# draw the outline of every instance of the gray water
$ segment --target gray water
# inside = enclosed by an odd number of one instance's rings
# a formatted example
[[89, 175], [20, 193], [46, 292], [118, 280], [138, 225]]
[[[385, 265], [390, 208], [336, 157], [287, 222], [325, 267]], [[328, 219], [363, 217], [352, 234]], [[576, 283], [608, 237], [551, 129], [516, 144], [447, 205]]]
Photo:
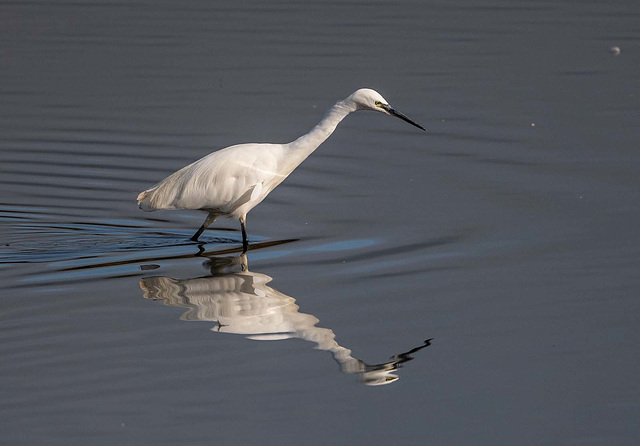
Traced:
[[[639, 333], [640, 239], [640, 6], [637, 1], [343, 1], [339, 2], [97, 1], [0, 1], [0, 443], [9, 445], [336, 444], [636, 445], [640, 439]], [[170, 173], [216, 149], [240, 142], [289, 142], [311, 128], [334, 102], [365, 86], [379, 90], [390, 103], [428, 129], [426, 134], [399, 120], [364, 112], [347, 117], [333, 136], [248, 216], [251, 249], [242, 257], [238, 222], [220, 219], [204, 234], [201, 246], [188, 240], [205, 217], [197, 211], [142, 213], [134, 197]]]

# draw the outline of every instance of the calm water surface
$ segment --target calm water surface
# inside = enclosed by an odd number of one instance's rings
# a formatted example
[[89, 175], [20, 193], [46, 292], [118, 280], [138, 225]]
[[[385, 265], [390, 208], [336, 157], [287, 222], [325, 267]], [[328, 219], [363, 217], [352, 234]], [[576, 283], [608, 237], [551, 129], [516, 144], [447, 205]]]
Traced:
[[[640, 243], [640, 7], [637, 2], [490, 1], [376, 2], [44, 1], [0, 1], [0, 390], [0, 443], [14, 445], [57, 444], [405, 444], [636, 445], [640, 439], [639, 333]], [[366, 112], [347, 117], [334, 135], [248, 217], [251, 249], [242, 257], [237, 222], [222, 219], [206, 232], [200, 245], [187, 240], [204, 219], [198, 212], [141, 213], [134, 200], [138, 192], [214, 149], [241, 142], [289, 142], [312, 127], [333, 103], [363, 85], [377, 89], [395, 106], [429, 129], [427, 135], [402, 122]]]

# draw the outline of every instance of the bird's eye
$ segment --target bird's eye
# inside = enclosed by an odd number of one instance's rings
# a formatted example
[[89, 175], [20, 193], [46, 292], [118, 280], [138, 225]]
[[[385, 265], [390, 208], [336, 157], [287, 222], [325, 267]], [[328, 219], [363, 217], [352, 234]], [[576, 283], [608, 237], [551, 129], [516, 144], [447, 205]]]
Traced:
[[381, 107], [383, 105], [382, 102], [378, 101], [376, 101], [375, 104], [377, 107]]

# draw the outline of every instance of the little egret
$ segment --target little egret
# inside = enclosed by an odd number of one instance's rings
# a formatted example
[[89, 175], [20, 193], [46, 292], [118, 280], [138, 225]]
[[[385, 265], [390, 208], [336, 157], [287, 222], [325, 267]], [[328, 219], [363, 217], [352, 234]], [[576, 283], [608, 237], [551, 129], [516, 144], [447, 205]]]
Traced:
[[191, 239], [196, 242], [205, 229], [219, 217], [237, 218], [241, 225], [244, 250], [248, 247], [246, 224], [247, 213], [257, 205], [320, 145], [331, 135], [339, 123], [350, 113], [359, 110], [371, 110], [397, 117], [425, 131], [424, 128], [390, 106], [386, 100], [376, 91], [364, 88], [356, 91], [347, 98], [336, 103], [313, 129], [293, 142], [286, 144], [252, 143], [235, 145], [216, 151], [175, 172], [151, 188], [140, 193], [137, 198], [139, 207], [145, 211], [182, 209], [201, 210], [208, 213], [204, 222]]

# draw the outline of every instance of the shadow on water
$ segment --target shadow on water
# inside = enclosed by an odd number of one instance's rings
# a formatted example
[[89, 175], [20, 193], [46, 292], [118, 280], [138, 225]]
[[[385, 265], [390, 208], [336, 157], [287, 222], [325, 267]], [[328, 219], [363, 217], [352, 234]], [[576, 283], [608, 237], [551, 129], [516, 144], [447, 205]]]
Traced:
[[317, 349], [330, 352], [344, 374], [356, 375], [358, 382], [371, 386], [388, 384], [400, 379], [396, 373], [403, 364], [413, 359], [412, 355], [430, 344], [430, 339], [409, 351], [391, 356], [391, 361], [370, 365], [353, 356], [351, 350], [338, 344], [335, 334], [331, 329], [315, 326], [319, 321], [315, 316], [300, 312], [294, 298], [267, 285], [272, 281], [272, 277], [248, 270], [247, 254], [236, 256], [217, 256], [202, 254], [208, 258], [204, 265], [211, 271], [208, 276], [185, 279], [177, 279], [169, 277], [149, 277], [140, 279], [140, 285], [146, 299], [160, 300], [166, 305], [187, 308], [180, 319], [188, 321], [204, 321], [218, 323], [211, 331], [244, 335], [252, 340], [278, 340], [297, 338], [317, 344]]
[[[152, 230], [123, 219], [120, 223], [102, 222], [45, 223], [41, 224], [29, 223], [37, 237], [21, 237], [17, 235], [0, 246], [0, 267], [22, 264], [40, 265], [36, 268], [14, 276], [19, 282], [7, 286], [12, 287], [45, 286], [77, 280], [99, 280], [140, 274], [139, 264], [145, 265], [143, 269], [153, 269], [155, 263], [199, 257], [203, 255], [223, 255], [242, 251], [242, 243], [236, 231], [220, 228], [211, 231], [197, 243], [189, 239], [190, 231]], [[298, 239], [267, 240], [255, 235], [256, 241], [251, 244], [250, 249], [255, 250], [290, 243]]]

